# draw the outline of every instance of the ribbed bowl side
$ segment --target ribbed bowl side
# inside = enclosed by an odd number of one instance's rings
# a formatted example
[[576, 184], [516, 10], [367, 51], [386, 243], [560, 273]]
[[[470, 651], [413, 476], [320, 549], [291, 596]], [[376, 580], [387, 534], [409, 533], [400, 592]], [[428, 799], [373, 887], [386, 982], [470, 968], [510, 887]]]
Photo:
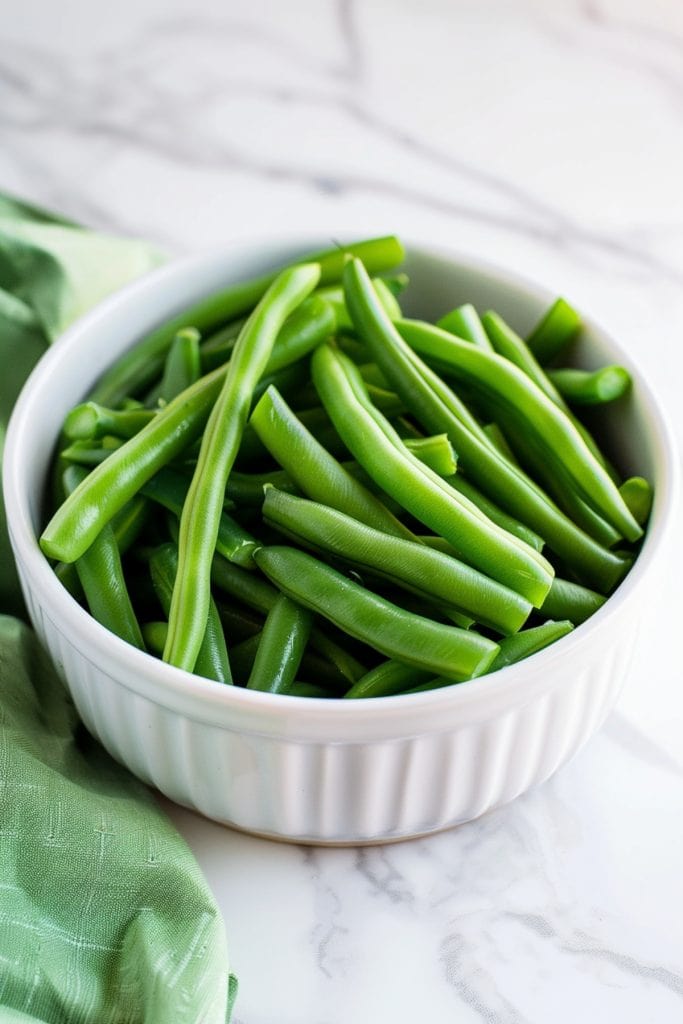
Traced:
[[68, 685], [84, 723], [113, 756], [141, 778], [177, 802], [242, 829], [300, 841], [328, 843], [382, 841], [423, 834], [470, 820], [512, 799], [544, 780], [575, 753], [601, 724], [621, 689], [639, 625], [636, 605], [604, 634], [604, 645], [583, 662], [562, 665], [553, 686], [521, 706], [476, 721], [463, 721], [420, 735], [369, 743], [346, 741], [323, 743], [237, 731], [226, 720], [214, 725], [187, 719], [136, 693], [89, 660], [48, 617], [26, 589], [27, 604], [36, 629]]

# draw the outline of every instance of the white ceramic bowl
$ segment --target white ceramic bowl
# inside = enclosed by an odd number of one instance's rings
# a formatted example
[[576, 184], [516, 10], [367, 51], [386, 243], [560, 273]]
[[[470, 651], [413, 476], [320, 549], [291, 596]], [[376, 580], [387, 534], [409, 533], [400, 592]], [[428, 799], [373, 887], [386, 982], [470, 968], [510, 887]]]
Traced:
[[[105, 368], [137, 339], [208, 292], [321, 246], [318, 238], [307, 243], [250, 244], [171, 265], [126, 288], [74, 325], [36, 367], [19, 400], [7, 433], [3, 483], [10, 533], [28, 608], [35, 627], [66, 683], [87, 727], [119, 761], [171, 799], [238, 828], [278, 838], [315, 843], [355, 843], [392, 840], [436, 831], [472, 819], [543, 781], [580, 748], [604, 720], [622, 686], [637, 638], [642, 608], [650, 599], [672, 524], [676, 476], [671, 439], [653, 397], [628, 356], [592, 324], [577, 348], [578, 363], [587, 367], [618, 361], [634, 370], [635, 390], [608, 418], [607, 432], [625, 470], [642, 472], [655, 482], [656, 498], [648, 534], [634, 569], [601, 610], [567, 637], [524, 662], [475, 681], [421, 694], [352, 702], [276, 696], [213, 684], [171, 667], [131, 647], [99, 625], [65, 592], [36, 543], [48, 466], [65, 412], [85, 395]], [[440, 251], [410, 247], [407, 268], [412, 280], [405, 302], [409, 312], [438, 315], [462, 301], [497, 310], [521, 331], [528, 329], [554, 297], [498, 270]]]

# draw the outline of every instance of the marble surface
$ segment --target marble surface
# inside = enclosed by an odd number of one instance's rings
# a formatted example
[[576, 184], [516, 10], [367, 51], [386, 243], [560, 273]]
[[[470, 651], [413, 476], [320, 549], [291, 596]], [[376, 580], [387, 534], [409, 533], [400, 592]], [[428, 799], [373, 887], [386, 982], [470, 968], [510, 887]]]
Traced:
[[[335, 235], [391, 230], [456, 247], [507, 265], [570, 297], [625, 343], [648, 375], [683, 441], [683, 197], [683, 6], [676, 0], [337, 0], [294, 0], [244, 5], [216, 0], [121, 0], [104, 6], [80, 0], [21, 0], [0, 28], [0, 186], [104, 229], [154, 238], [172, 253], [203, 249], [240, 237], [323, 228]], [[544, 786], [481, 820], [432, 838], [370, 849], [303, 849], [237, 835], [177, 808], [167, 808], [195, 850], [224, 910], [240, 988], [236, 1024], [334, 1024], [376, 1021], [475, 1024], [565, 1024], [576, 1020], [668, 1024], [683, 1020], [683, 683], [679, 645], [683, 545], [672, 551], [669, 579], [654, 610], [617, 709], [582, 753]]]

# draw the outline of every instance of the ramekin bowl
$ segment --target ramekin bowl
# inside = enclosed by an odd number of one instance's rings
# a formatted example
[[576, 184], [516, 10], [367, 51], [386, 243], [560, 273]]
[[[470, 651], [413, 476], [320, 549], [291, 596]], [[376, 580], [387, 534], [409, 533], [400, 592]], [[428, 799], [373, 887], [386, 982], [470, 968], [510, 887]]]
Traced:
[[[130, 647], [93, 620], [62, 587], [38, 546], [47, 473], [63, 417], [88, 391], [107, 366], [149, 330], [213, 290], [320, 247], [320, 239], [242, 245], [173, 264], [124, 289], [74, 325], [46, 355], [28, 380], [13, 414], [5, 443], [3, 482], [10, 536], [30, 617], [66, 684], [86, 726], [116, 759], [172, 800], [241, 830], [298, 842], [338, 844], [389, 841], [430, 833], [470, 820], [541, 783], [578, 751], [604, 720], [623, 685], [638, 635], [642, 608], [651, 600], [671, 534], [678, 480], [671, 436], [646, 382], [627, 354], [590, 321], [576, 349], [576, 361], [585, 368], [618, 361], [632, 369], [634, 392], [607, 412], [604, 435], [624, 470], [643, 473], [655, 482], [656, 497], [647, 536], [634, 568], [602, 609], [570, 635], [525, 661], [468, 683], [425, 693], [360, 701], [324, 700], [257, 693], [204, 681]], [[555, 297], [507, 273], [441, 250], [415, 245], [408, 248], [406, 306], [411, 313], [438, 315], [462, 301], [495, 308], [521, 331], [526, 331]]]

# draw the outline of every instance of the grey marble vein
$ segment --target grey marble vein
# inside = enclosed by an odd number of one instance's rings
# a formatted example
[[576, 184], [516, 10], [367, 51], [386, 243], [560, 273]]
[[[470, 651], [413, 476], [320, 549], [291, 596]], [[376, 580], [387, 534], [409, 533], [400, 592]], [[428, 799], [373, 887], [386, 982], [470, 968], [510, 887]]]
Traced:
[[[304, 46], [292, 43], [270, 28], [239, 19], [202, 17], [161, 19], [143, 30], [131, 57], [128, 45], [91, 56], [81, 65], [61, 63], [55, 56], [32, 47], [6, 48], [0, 71], [8, 87], [0, 106], [0, 120], [16, 132], [33, 134], [40, 127], [110, 145], [117, 142], [189, 167], [244, 174], [273, 183], [302, 185], [338, 198], [351, 193], [372, 195], [428, 209], [450, 217], [525, 236], [589, 259], [605, 256], [617, 261], [615, 270], [628, 274], [645, 271], [680, 283], [683, 273], [637, 240], [633, 245], [625, 234], [599, 232], [569, 219], [564, 213], [515, 184], [446, 151], [410, 130], [377, 114], [358, 99], [353, 86], [362, 60], [351, 5], [343, 1], [337, 6], [346, 56], [339, 68], [310, 55]], [[445, 174], [450, 187], [438, 193], [381, 173], [310, 167], [282, 154], [256, 157], [234, 134], [230, 140], [211, 135], [196, 121], [197, 103], [217, 103], [234, 96], [250, 96], [298, 110], [313, 106], [332, 110], [365, 129], [371, 139], [382, 140]], [[178, 38], [196, 42], [195, 53], [219, 37], [229, 49], [244, 38], [264, 49], [264, 58], [272, 48], [291, 65], [301, 65], [314, 76], [315, 89], [247, 81], [233, 75], [216, 81], [203, 76], [186, 97], [168, 94], [134, 54], [152, 48], [159, 55]], [[462, 182], [484, 191], [485, 201], [457, 201]], [[350, 80], [351, 93], [319, 90], [330, 76]], [[103, 225], [100, 211], [94, 211], [97, 226]], [[135, 92], [127, 87], [132, 75], [136, 82]]]
[[622, 971], [639, 979], [653, 982], [666, 988], [677, 996], [683, 997], [683, 976], [661, 965], [646, 963], [627, 953], [606, 947], [600, 943], [593, 937], [579, 930], [568, 936], [561, 936], [548, 920], [540, 915], [506, 912], [505, 916], [517, 922], [543, 939], [556, 941], [561, 950], [573, 956], [605, 961]]

